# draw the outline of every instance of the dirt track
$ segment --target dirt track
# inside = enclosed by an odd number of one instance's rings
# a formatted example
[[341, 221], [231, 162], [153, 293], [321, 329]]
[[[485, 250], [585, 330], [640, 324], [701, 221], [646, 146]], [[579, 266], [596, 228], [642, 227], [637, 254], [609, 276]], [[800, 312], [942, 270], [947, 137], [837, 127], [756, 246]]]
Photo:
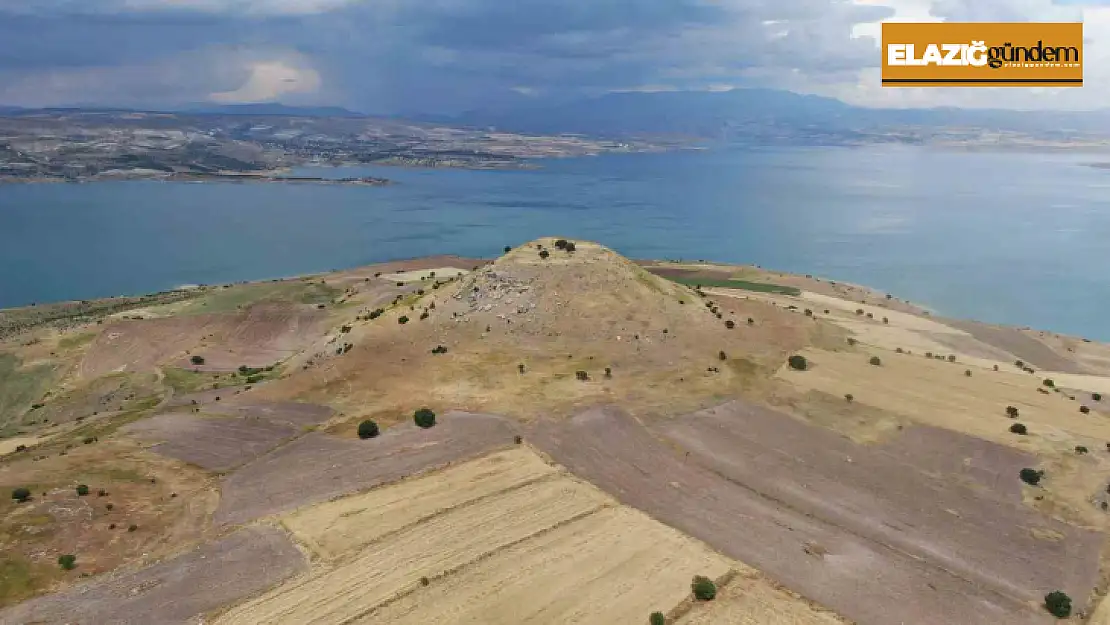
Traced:
[[427, 431], [408, 424], [387, 430], [379, 438], [368, 440], [344, 439], [320, 433], [311, 433], [248, 464], [223, 480], [221, 502], [214, 519], [215, 523], [225, 525], [239, 523], [393, 481], [513, 443], [514, 427], [503, 418], [486, 415], [454, 412], [439, 416], [437, 425]]
[[0, 624], [61, 623], [128, 625], [164, 625], [187, 622], [199, 615], [252, 595], [307, 569], [306, 559], [283, 531], [266, 527], [253, 527], [236, 532], [225, 538], [153, 566], [129, 574], [102, 577], [88, 584], [26, 602], [0, 613]]
[[969, 625], [1048, 623], [1047, 615], [1014, 598], [986, 589], [941, 569], [788, 507], [698, 465], [696, 458], [684, 458], [629, 417], [610, 410], [595, 409], [562, 423], [539, 422], [528, 439], [556, 461], [620, 499], [748, 564], [757, 567], [781, 583], [863, 625], [887, 625], [891, 623], [958, 623]]

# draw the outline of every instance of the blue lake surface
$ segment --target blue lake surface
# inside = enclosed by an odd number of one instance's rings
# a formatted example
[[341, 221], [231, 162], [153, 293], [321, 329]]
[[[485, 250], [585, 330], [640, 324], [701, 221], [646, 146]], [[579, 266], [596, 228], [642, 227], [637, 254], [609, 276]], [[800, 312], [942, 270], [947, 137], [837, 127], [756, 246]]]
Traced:
[[438, 253], [493, 257], [505, 247], [548, 234], [599, 241], [631, 257], [703, 259], [743, 263], [867, 284], [923, 304], [948, 315], [1055, 330], [1109, 341], [1110, 333], [1110, 171], [1083, 166], [1097, 156], [1063, 153], [969, 153], [906, 147], [863, 148], [764, 148], [630, 155], [548, 161], [538, 171], [480, 171], [379, 168], [301, 170], [315, 176], [378, 175], [398, 181], [391, 187], [202, 183], [114, 182], [78, 185], [0, 185], [0, 306], [149, 292], [191, 283], [218, 283], [295, 275]]

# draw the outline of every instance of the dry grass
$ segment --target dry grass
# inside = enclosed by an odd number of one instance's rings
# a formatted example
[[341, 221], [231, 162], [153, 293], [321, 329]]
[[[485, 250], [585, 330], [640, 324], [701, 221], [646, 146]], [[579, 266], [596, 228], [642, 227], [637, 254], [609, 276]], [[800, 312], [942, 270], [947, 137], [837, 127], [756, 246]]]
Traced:
[[353, 546], [362, 545], [451, 509], [554, 475], [555, 469], [524, 448], [499, 452], [462, 464], [436, 475], [402, 482], [392, 487], [375, 489], [365, 494], [344, 498], [303, 509], [283, 519], [284, 525], [301, 541], [326, 558], [336, 558], [350, 551]]
[[684, 616], [676, 621], [677, 625], [841, 625], [849, 622], [838, 615], [813, 604], [788, 590], [769, 583], [754, 570], [745, 570], [740, 572], [728, 583], [719, 589], [716, 599], [712, 602], [697, 604]]

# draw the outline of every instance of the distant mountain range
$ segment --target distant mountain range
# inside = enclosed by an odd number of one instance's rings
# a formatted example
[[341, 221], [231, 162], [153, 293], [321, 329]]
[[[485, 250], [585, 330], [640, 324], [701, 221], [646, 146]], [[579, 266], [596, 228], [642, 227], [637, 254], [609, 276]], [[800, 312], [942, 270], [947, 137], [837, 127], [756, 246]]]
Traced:
[[1104, 111], [1084, 113], [943, 108], [915, 109], [873, 109], [854, 106], [831, 98], [764, 89], [737, 89], [723, 92], [621, 92], [573, 102], [550, 105], [540, 100], [506, 109], [470, 111], [453, 117], [426, 118], [432, 121], [520, 132], [608, 135], [670, 134], [723, 139], [749, 134], [753, 128], [804, 130], [841, 133], [850, 132], [881, 132], [886, 129], [913, 127], [940, 128], [970, 128], [1027, 132], [1092, 133], [1110, 134], [1110, 114]]
[[[1072, 112], [939, 108], [917, 109], [876, 109], [853, 106], [832, 98], [766, 89], [738, 89], [721, 92], [623, 92], [566, 102], [520, 97], [495, 108], [468, 111], [457, 115], [398, 114], [373, 117], [525, 133], [548, 134], [580, 134], [598, 137], [669, 136], [717, 140], [772, 139], [820, 140], [831, 137], [850, 140], [914, 129], [936, 132], [947, 129], [993, 130], [1033, 134], [1047, 139], [1065, 139], [1077, 136], [1110, 136], [1110, 111]], [[271, 116], [331, 118], [362, 118], [370, 115], [334, 106], [302, 107], [270, 102], [222, 105], [199, 103], [159, 110], [184, 115]], [[87, 108], [74, 107], [39, 110], [52, 113], [70, 112], [103, 113], [140, 112], [129, 109]], [[0, 115], [17, 116], [35, 114], [36, 110], [0, 106]]]

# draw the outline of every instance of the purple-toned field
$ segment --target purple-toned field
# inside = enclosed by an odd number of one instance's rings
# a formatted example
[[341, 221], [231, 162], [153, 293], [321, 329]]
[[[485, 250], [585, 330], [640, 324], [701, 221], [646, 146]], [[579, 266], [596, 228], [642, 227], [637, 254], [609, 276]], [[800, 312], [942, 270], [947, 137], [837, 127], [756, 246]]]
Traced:
[[436, 426], [426, 430], [407, 424], [388, 429], [377, 438], [366, 440], [346, 439], [314, 432], [250, 463], [224, 478], [221, 486], [222, 496], [214, 521], [222, 525], [236, 524], [366, 489], [472, 457], [497, 448], [513, 444], [515, 430], [512, 423], [500, 417], [451, 411], [440, 417]]
[[86, 625], [162, 625], [191, 622], [198, 616], [246, 598], [308, 569], [307, 561], [285, 532], [271, 527], [260, 526], [239, 530], [224, 538], [201, 546], [181, 555], [131, 573], [104, 576], [62, 592], [34, 599], [0, 612], [0, 624], [63, 623]]
[[[971, 625], [1047, 623], [1051, 620], [1028, 599], [1058, 587], [1082, 598], [1095, 582], [1100, 536], [1056, 523], [1013, 505], [1007, 495], [979, 500], [981, 494], [952, 481], [930, 479], [883, 451], [860, 447], [784, 415], [752, 412], [736, 404], [660, 424], [660, 435], [676, 437], [671, 443], [660, 439], [635, 420], [615, 410], [594, 409], [565, 422], [541, 421], [534, 425], [527, 440], [558, 462], [621, 500], [747, 564], [755, 566], [785, 586], [864, 625], [899, 623], [958, 623]], [[1036, 526], [1060, 531], [1060, 542], [1038, 541], [1029, 533]], [[958, 514], [972, 515], [962, 522]]]

